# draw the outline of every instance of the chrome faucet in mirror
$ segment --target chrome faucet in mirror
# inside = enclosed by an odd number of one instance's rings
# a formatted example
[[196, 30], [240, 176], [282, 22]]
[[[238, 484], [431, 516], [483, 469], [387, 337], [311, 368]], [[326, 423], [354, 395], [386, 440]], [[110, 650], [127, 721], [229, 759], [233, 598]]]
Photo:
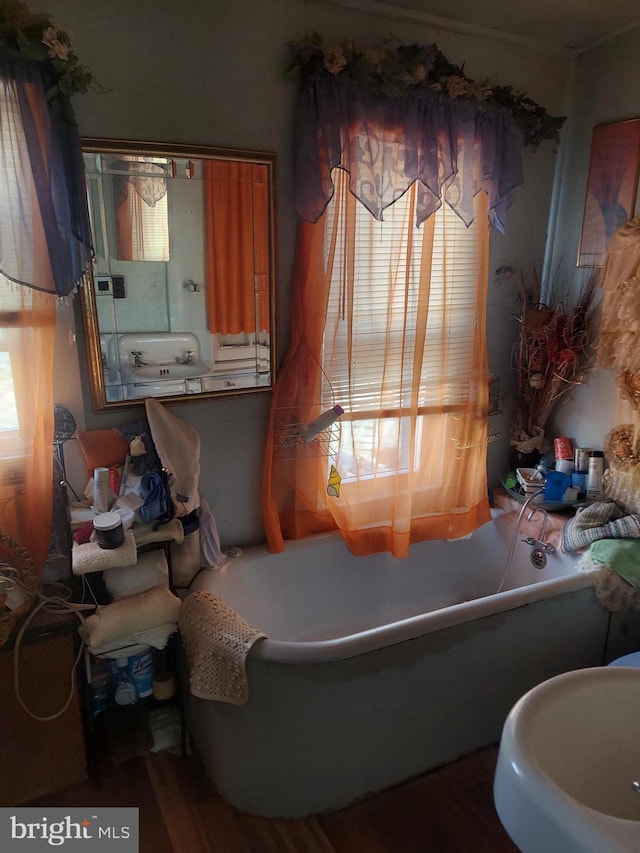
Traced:
[[274, 154], [204, 147], [92, 139], [82, 140], [95, 254], [93, 270], [81, 289], [84, 325], [93, 408], [98, 411], [138, 405], [145, 396], [170, 396], [187, 400], [253, 393], [270, 389], [275, 377], [275, 303]]

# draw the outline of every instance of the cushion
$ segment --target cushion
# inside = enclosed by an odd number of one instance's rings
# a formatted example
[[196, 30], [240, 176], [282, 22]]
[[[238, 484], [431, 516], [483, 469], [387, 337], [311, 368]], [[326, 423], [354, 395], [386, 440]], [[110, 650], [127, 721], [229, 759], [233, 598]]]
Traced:
[[127, 440], [115, 429], [86, 431], [77, 429], [76, 436], [85, 461], [88, 476], [92, 477], [95, 467], [104, 467], [119, 466], [124, 465], [129, 448]]

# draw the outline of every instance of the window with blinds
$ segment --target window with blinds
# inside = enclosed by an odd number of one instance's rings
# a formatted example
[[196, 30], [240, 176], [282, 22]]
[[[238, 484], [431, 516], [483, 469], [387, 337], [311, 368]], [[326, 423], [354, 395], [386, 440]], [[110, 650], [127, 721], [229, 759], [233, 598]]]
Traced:
[[103, 154], [96, 155], [84, 152], [84, 160], [89, 209], [98, 269], [110, 257], [124, 261], [143, 261], [166, 262], [170, 259], [168, 189], [175, 174], [175, 162], [164, 158], [148, 158], [135, 155], [118, 155], [115, 159]]
[[3, 348], [9, 345], [4, 339], [6, 335], [6, 331], [0, 328], [0, 432], [5, 433], [19, 429], [19, 425], [13, 375], [9, 351]]
[[[12, 331], [8, 326], [14, 319], [19, 303], [17, 296], [18, 287], [0, 273], [0, 439], [0, 457], [14, 452], [20, 426], [12, 361], [11, 346]], [[26, 145], [22, 129], [15, 88], [11, 82], [5, 80], [0, 88], [0, 109], [7, 120], [0, 123], [0, 170], [3, 176], [2, 185], [8, 188], [8, 192], [0, 194], [0, 216], [5, 223], [11, 223], [18, 209], [27, 220], [32, 216], [31, 209], [24, 209], [27, 197], [20, 195], [16, 177], [10, 180], [11, 158], [4, 154], [18, 147], [24, 149]], [[8, 255], [14, 250], [10, 240], [1, 245], [3, 262], [9, 261]], [[28, 256], [28, 247], [24, 247], [25, 256]]]
[[[349, 233], [343, 223], [337, 222], [333, 201], [327, 211], [327, 261], [333, 262], [324, 339], [323, 362], [324, 374], [323, 405], [341, 404], [348, 411], [341, 421], [341, 439], [333, 451], [339, 452], [343, 468], [348, 467], [349, 457], [356, 454], [359, 477], [368, 466], [372, 475], [401, 470], [408, 465], [411, 417], [417, 415], [414, 441], [421, 442], [425, 417], [454, 410], [476, 392], [471, 378], [476, 334], [478, 247], [477, 225], [467, 227], [445, 203], [435, 214], [433, 250], [422, 256], [423, 227], [416, 229], [413, 193], [408, 192], [384, 212], [384, 221], [376, 221], [361, 203], [357, 203], [355, 227]], [[385, 464], [385, 448], [400, 447], [401, 466], [396, 455], [392, 469]]]
[[169, 257], [168, 197], [166, 193], [152, 206], [131, 191], [131, 216], [130, 220], [131, 234], [131, 256], [130, 260], [167, 262]]
[[16, 363], [22, 348], [19, 343], [30, 330], [17, 320], [24, 315], [24, 303], [30, 300], [31, 292], [12, 283], [4, 276], [0, 274], [0, 461], [20, 454], [23, 450], [21, 431], [24, 419], [21, 415], [21, 406], [24, 407], [24, 400], [20, 397]]

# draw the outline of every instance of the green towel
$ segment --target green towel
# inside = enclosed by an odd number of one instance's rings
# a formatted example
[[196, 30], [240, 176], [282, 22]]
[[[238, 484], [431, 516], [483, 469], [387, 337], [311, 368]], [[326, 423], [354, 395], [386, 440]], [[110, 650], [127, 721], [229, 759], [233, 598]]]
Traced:
[[640, 587], [640, 541], [636, 539], [601, 539], [592, 543], [589, 550], [589, 555], [595, 563], [599, 563], [618, 575], [634, 587]]

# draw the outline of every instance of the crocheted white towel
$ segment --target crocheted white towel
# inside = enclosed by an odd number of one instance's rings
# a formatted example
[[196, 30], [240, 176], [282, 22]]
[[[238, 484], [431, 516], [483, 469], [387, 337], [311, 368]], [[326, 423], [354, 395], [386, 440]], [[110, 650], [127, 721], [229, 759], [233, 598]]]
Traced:
[[640, 516], [634, 515], [625, 515], [624, 510], [611, 500], [602, 502], [595, 502], [578, 510], [573, 518], [567, 521], [563, 529], [561, 548], [564, 553], [571, 552], [586, 548], [599, 539], [620, 538], [640, 538]]
[[246, 704], [249, 695], [246, 671], [246, 658], [251, 646], [259, 639], [267, 636], [263, 632], [249, 625], [230, 607], [218, 597], [207, 591], [200, 590], [190, 593], [183, 602], [179, 618], [179, 626], [189, 666], [191, 694], [199, 698], [225, 702], [236, 705]]
[[120, 547], [112, 549], [103, 549], [95, 542], [89, 542], [81, 544], [74, 543], [72, 549], [72, 573], [78, 575], [93, 572], [103, 571], [117, 567], [134, 565], [137, 560], [137, 553], [134, 535], [131, 530], [126, 530], [124, 542]]
[[578, 568], [590, 574], [596, 597], [601, 605], [612, 612], [634, 609], [640, 611], [640, 589], [633, 587], [616, 574], [601, 564], [593, 560], [589, 552], [586, 552], [578, 563]]

